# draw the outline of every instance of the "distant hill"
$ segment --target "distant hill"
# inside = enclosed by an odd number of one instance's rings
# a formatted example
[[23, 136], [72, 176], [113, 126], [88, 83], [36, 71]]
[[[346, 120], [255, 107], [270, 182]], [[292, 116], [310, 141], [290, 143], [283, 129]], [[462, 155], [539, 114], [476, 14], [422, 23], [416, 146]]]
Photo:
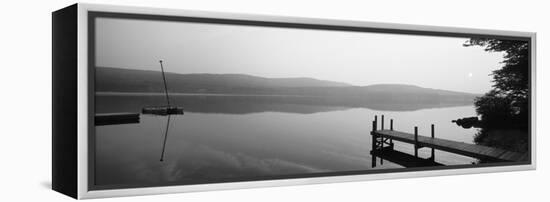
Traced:
[[[382, 104], [391, 103], [449, 104], [472, 104], [475, 97], [480, 95], [467, 93], [418, 87], [413, 85], [389, 84], [384, 84], [365, 86], [355, 86], [344, 83], [307, 78], [267, 78], [241, 74], [186, 74], [166, 73], [169, 91], [175, 93], [229, 94], [250, 95], [283, 95], [317, 97], [316, 102], [323, 102], [341, 106], [363, 106], [365, 102]], [[164, 91], [161, 73], [156, 71], [133, 70], [116, 68], [98, 67], [95, 72], [96, 78], [95, 88], [97, 92], [130, 92], [151, 93]]]
[[[240, 89], [245, 90], [296, 87], [333, 87], [352, 86], [345, 83], [320, 80], [311, 78], [267, 78], [241, 74], [186, 74], [166, 73], [169, 90], [175, 92], [197, 93], [197, 92], [220, 93], [228, 93], [234, 90]], [[133, 70], [116, 68], [98, 67], [96, 70], [96, 91], [136, 92], [164, 92], [161, 73], [157, 71]]]

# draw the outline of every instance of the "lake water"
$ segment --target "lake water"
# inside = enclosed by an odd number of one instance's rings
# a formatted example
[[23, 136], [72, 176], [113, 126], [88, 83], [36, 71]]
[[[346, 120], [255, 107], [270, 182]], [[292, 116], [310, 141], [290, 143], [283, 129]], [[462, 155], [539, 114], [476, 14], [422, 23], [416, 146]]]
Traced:
[[[213, 96], [179, 95], [170, 99], [174, 105], [184, 106], [185, 115], [171, 115], [167, 136], [165, 135], [168, 116], [141, 115], [140, 123], [102, 126], [96, 126], [95, 181], [98, 186], [144, 186], [199, 183], [247, 178], [293, 175], [298, 174], [357, 171], [373, 169], [400, 168], [400, 166], [386, 161], [372, 169], [370, 156], [371, 144], [371, 123], [375, 115], [386, 115], [386, 128], [389, 128], [389, 118], [394, 119], [394, 130], [413, 132], [413, 127], [418, 126], [420, 135], [430, 136], [430, 124], [435, 124], [436, 137], [471, 143], [477, 129], [463, 129], [450, 121], [454, 119], [475, 116], [474, 106], [405, 106], [401, 103], [392, 108], [391, 104], [377, 103], [371, 108], [360, 108], [324, 105], [304, 98], [287, 98], [240, 96]], [[139, 112], [143, 106], [164, 104], [160, 95], [120, 95], [108, 94], [96, 96], [96, 113], [121, 112]], [[471, 164], [475, 159], [452, 154], [436, 150], [436, 161], [446, 165]], [[395, 143], [396, 150], [412, 154], [414, 145]], [[430, 149], [420, 149], [420, 156], [427, 158], [430, 154]]]

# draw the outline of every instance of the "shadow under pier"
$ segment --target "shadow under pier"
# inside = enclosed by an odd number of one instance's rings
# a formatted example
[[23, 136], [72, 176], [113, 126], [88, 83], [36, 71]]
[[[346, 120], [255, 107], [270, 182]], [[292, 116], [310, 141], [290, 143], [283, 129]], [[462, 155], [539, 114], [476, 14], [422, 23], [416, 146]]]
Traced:
[[444, 166], [443, 164], [437, 163], [433, 159], [429, 158], [425, 159], [425, 158], [416, 157], [412, 155], [394, 150], [394, 149], [388, 146], [380, 149], [372, 150], [370, 153], [372, 157], [372, 168], [376, 167], [376, 163], [377, 159], [375, 158], [380, 158], [382, 164], [384, 160], [394, 163], [407, 168], [416, 167]]

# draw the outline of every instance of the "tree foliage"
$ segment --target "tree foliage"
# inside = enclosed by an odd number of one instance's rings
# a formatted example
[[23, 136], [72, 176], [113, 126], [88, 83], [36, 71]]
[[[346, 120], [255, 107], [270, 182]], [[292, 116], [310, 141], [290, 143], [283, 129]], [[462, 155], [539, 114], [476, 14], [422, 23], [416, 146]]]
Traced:
[[475, 100], [476, 112], [480, 115], [484, 126], [490, 128], [506, 128], [514, 126], [525, 127], [528, 123], [523, 123], [519, 120], [527, 120], [529, 91], [529, 82], [528, 61], [529, 45], [526, 41], [492, 39], [486, 38], [472, 38], [465, 42], [463, 46], [481, 46], [485, 48], [485, 51], [494, 52], [504, 52], [503, 67], [492, 72], [493, 80], [493, 89]]

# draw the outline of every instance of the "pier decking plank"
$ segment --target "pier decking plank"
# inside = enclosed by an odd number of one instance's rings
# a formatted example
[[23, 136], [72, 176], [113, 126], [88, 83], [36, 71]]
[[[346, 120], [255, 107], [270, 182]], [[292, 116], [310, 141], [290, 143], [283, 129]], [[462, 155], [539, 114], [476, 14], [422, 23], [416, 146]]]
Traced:
[[421, 147], [427, 147], [462, 155], [476, 158], [481, 159], [487, 159], [499, 161], [523, 161], [527, 159], [528, 155], [521, 153], [515, 152], [479, 145], [470, 144], [462, 142], [448, 140], [423, 136], [418, 135], [418, 142], [415, 142], [414, 134], [411, 134], [403, 132], [390, 130], [376, 130], [371, 133], [378, 136], [412, 144], [416, 144]]

